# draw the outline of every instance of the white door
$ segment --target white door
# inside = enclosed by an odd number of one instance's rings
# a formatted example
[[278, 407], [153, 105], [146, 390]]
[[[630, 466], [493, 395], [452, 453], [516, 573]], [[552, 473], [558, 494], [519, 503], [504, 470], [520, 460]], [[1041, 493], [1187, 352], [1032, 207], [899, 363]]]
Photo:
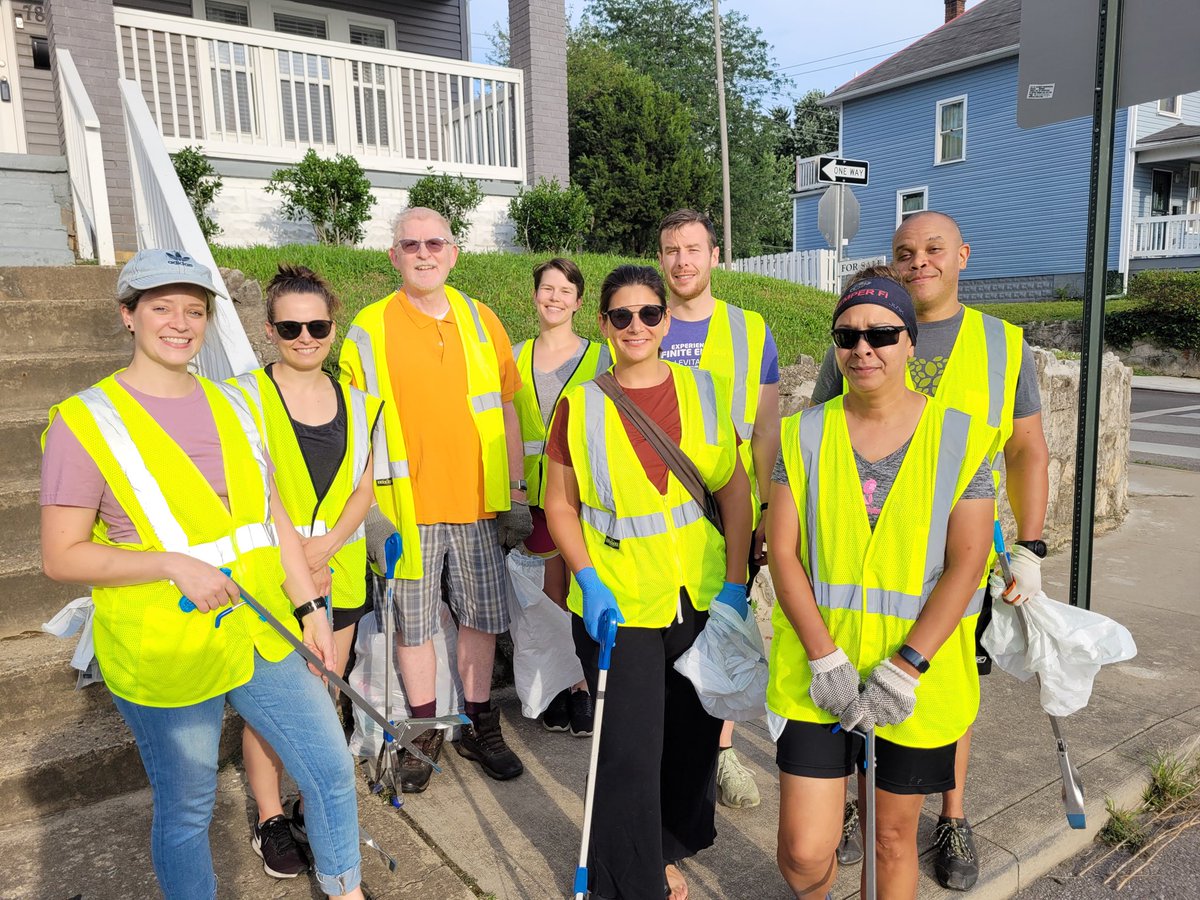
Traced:
[[23, 113], [19, 89], [19, 67], [14, 33], [17, 26], [17, 17], [24, 14], [20, 7], [15, 7], [12, 0], [0, 0], [0, 152], [26, 153]]

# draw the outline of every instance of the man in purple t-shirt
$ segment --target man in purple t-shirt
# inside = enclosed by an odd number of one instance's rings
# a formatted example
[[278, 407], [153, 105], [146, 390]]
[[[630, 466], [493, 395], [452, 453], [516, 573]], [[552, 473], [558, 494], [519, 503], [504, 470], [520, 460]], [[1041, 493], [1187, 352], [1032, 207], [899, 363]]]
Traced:
[[[759, 314], [717, 300], [711, 292], [711, 273], [719, 258], [716, 232], [708, 215], [684, 208], [668, 215], [661, 221], [659, 260], [669, 292], [671, 326], [661, 345], [661, 359], [681, 365], [709, 370], [729, 382], [734, 407], [729, 410], [742, 440], [749, 443], [750, 476], [756, 502], [762, 501], [754, 517], [757, 523], [750, 558], [750, 583], [766, 561], [763, 511], [769, 491], [771, 475], [780, 446], [779, 383], [778, 352], [772, 333]], [[726, 722], [721, 735], [717, 777], [719, 802], [729, 807], [744, 808], [757, 806], [761, 799], [751, 773], [738, 760], [732, 748], [733, 722]], [[745, 367], [739, 372], [738, 360], [744, 360]]]

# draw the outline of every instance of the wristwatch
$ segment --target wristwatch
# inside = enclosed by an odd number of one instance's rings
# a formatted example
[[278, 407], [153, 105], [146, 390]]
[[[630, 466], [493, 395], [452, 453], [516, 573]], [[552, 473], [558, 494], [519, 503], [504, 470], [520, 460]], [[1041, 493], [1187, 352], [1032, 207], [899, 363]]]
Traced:
[[924, 674], [930, 667], [930, 661], [909, 645], [906, 644], [901, 646], [897, 652], [898, 655], [912, 666], [920, 674]]
[[527, 491], [527, 481], [523, 478], [518, 480], [510, 480], [510, 490], [523, 491]]
[[1019, 540], [1014, 543], [1027, 549], [1040, 559], [1044, 559], [1047, 555], [1047, 546], [1043, 540], [1037, 539], [1033, 540]]
[[327, 608], [328, 602], [325, 597], [317, 597], [300, 606], [294, 608], [293, 613], [298, 623], [302, 625], [304, 617], [315, 610], [322, 610]]

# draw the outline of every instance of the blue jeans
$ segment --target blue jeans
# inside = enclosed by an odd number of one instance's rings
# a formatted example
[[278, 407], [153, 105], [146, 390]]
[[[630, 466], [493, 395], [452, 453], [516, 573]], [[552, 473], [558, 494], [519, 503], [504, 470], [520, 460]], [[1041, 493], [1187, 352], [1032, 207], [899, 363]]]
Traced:
[[217, 890], [208, 832], [216, 793], [219, 744], [226, 700], [275, 750], [305, 797], [305, 823], [315, 862], [317, 883], [328, 894], [344, 894], [358, 886], [361, 876], [354, 766], [335, 712], [323, 682], [311, 674], [298, 654], [292, 653], [276, 664], [257, 657], [251, 681], [222, 695], [185, 707], [149, 707], [113, 696], [114, 703], [134, 734], [153, 792], [152, 859], [158, 882], [167, 900], [213, 900]]

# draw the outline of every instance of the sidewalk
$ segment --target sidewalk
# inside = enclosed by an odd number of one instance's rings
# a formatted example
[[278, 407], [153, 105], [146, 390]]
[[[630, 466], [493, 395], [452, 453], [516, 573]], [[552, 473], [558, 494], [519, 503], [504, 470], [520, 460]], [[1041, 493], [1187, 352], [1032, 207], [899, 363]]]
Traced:
[[[1124, 805], [1134, 801], [1145, 781], [1147, 756], [1156, 748], [1175, 748], [1200, 732], [1200, 699], [1195, 688], [1200, 667], [1194, 639], [1200, 624], [1200, 566], [1195, 525], [1200, 473], [1131, 465], [1130, 515], [1122, 528], [1096, 541], [1093, 608], [1126, 624], [1139, 644], [1139, 657], [1101, 672], [1089, 707], [1065, 721], [1066, 737], [1087, 789], [1088, 831], [1070, 832], [1060, 806], [1057, 762], [1048, 723], [1036, 701], [1037, 688], [998, 672], [985, 679], [967, 805], [980, 848], [982, 874], [971, 898], [1007, 897], [1086, 844], [1104, 822], [1105, 795]], [[444, 774], [435, 776], [428, 793], [406, 798], [405, 815], [486, 894], [500, 898], [562, 898], [568, 892], [577, 855], [588, 742], [544, 731], [537, 723], [521, 719], [514, 696], [505, 696], [506, 735], [526, 763], [526, 774], [512, 782], [492, 782], [447, 747]], [[720, 809], [716, 845], [683, 866], [693, 898], [789, 898], [775, 864], [778, 795], [772, 745], [762, 724], [740, 726], [735, 741], [741, 759], [754, 770], [764, 799], [760, 807], [744, 811]], [[1070, 560], [1064, 553], [1048, 560], [1043, 580], [1050, 595], [1065, 599]], [[960, 896], [938, 889], [927, 858], [919, 892], [922, 898]], [[840, 874], [834, 897], [854, 896], [858, 887], [858, 866]], [[939, 807], [931, 797], [923, 814], [921, 846], [927, 846]]]
[[1171, 392], [1200, 394], [1200, 379], [1194, 378], [1163, 376], [1143, 376], [1133, 375], [1132, 380], [1133, 388], [1138, 389]]

